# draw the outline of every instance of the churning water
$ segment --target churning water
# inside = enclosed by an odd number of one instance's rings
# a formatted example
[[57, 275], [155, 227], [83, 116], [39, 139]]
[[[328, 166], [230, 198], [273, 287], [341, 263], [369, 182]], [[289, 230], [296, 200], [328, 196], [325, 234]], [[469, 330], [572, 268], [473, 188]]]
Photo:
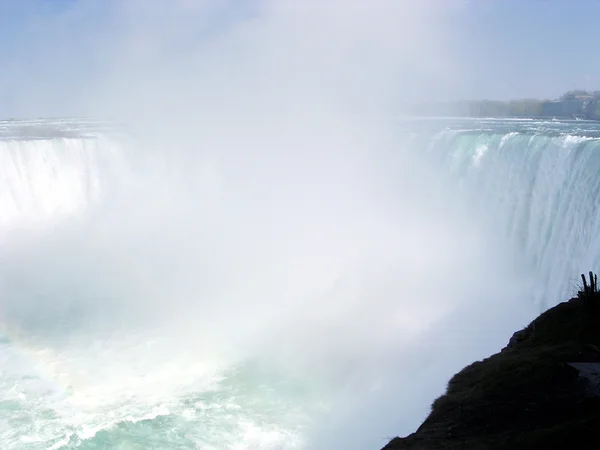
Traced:
[[194, 144], [132, 137], [105, 123], [78, 120], [0, 121], [0, 441], [6, 449], [252, 449], [379, 448], [393, 435], [410, 432], [420, 423], [449, 376], [469, 361], [498, 350], [507, 338], [541, 310], [566, 299], [574, 291], [578, 274], [600, 264], [600, 125], [585, 122], [425, 119], [397, 121], [385, 126], [391, 137], [358, 142], [339, 138], [293, 142], [283, 133], [255, 133], [250, 126], [224, 143], [206, 136]]

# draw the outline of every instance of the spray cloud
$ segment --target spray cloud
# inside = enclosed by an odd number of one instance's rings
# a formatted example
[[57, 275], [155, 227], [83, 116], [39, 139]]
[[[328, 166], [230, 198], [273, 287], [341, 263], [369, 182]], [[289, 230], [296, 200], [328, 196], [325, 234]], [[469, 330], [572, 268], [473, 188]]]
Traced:
[[[25, 325], [44, 292], [50, 316], [57, 309], [78, 309], [80, 329], [158, 328], [182, 348], [194, 349], [195, 358], [226, 354], [234, 359], [256, 357], [292, 371], [317, 373], [348, 389], [330, 420], [341, 429], [356, 430], [343, 436], [360, 449], [391, 433], [407, 432], [421, 420], [429, 402], [454, 370], [499, 342], [516, 319], [504, 319], [489, 305], [514, 297], [500, 289], [491, 295], [485, 276], [494, 272], [497, 280], [512, 279], [502, 253], [436, 180], [436, 173], [407, 148], [397, 147], [389, 118], [414, 102], [450, 89], [459, 72], [451, 47], [454, 30], [451, 25], [463, 2], [434, 1], [210, 2], [187, 0], [152, 2], [138, 0], [98, 2], [81, 0], [62, 11], [30, 18], [32, 33], [25, 46], [32, 59], [14, 63], [16, 74], [44, 66], [48, 77], [23, 79], [13, 110], [21, 114], [61, 114], [106, 117], [125, 124], [136, 138], [129, 151], [130, 170], [100, 210], [91, 207], [76, 219], [57, 225], [46, 233], [6, 246], [5, 289], [20, 303], [9, 308]], [[323, 448], [340, 447], [340, 434], [317, 430], [316, 435]], [[434, 359], [422, 355], [447, 352], [453, 357]], [[485, 333], [490, 339], [474, 343], [472, 336]], [[36, 286], [23, 294], [20, 285]], [[480, 324], [471, 325], [476, 311]], [[377, 383], [379, 391], [364, 390]]]

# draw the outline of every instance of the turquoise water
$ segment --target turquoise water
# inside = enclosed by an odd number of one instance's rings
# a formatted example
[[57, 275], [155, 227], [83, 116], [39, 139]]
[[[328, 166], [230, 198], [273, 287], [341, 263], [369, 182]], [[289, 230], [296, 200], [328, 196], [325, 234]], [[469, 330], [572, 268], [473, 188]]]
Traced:
[[379, 148], [351, 153], [306, 150], [305, 159], [266, 151], [254, 160], [244, 153], [205, 153], [207, 143], [199, 139], [190, 152], [149, 149], [103, 124], [71, 121], [1, 122], [0, 130], [0, 441], [6, 449], [253, 449], [379, 448], [390, 435], [414, 431], [448, 378], [460, 366], [498, 349], [510, 334], [539, 311], [567, 298], [575, 289], [579, 274], [600, 264], [600, 127], [597, 123], [459, 119], [404, 119], [385, 124], [389, 135]]

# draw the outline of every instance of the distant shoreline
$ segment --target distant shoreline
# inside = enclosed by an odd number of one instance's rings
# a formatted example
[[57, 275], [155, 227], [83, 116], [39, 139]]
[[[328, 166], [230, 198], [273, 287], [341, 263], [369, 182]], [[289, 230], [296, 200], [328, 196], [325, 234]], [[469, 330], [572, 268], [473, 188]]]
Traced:
[[437, 115], [446, 115], [481, 118], [486, 117], [509, 118], [528, 118], [540, 120], [577, 120], [600, 121], [600, 91], [573, 90], [563, 94], [559, 99], [551, 100], [527, 99], [504, 101], [485, 100], [473, 101], [462, 101], [432, 102], [425, 104], [415, 105], [412, 111], [414, 114], [426, 116]]
[[596, 123], [600, 123], [600, 119], [576, 119], [572, 117], [539, 116], [485, 116], [463, 115], [452, 114], [444, 115], [425, 114], [421, 115], [413, 114], [400, 114], [395, 117], [399, 119], [430, 119], [463, 120], [485, 120], [530, 121], [565, 122], [575, 122]]

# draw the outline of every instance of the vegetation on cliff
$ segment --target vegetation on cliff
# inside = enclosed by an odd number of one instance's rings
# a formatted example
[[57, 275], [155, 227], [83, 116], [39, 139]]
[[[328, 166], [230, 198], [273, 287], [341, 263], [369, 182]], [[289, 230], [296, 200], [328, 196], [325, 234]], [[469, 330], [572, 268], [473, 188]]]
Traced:
[[431, 413], [415, 433], [405, 438], [394, 438], [383, 450], [417, 449], [421, 450], [438, 449], [568, 449], [572, 450], [600, 448], [600, 378], [596, 378], [600, 360], [600, 296], [595, 278], [590, 274], [590, 282], [585, 284], [576, 297], [545, 312], [524, 329], [514, 334], [509, 343], [502, 351], [484, 360], [469, 365], [450, 380], [445, 394], [433, 402]]

